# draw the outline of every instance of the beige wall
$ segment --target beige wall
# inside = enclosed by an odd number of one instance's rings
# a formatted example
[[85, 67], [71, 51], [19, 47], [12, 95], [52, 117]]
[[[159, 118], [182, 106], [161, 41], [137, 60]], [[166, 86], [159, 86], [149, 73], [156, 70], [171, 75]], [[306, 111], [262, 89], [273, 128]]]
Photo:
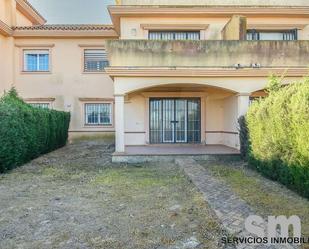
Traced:
[[[113, 96], [113, 83], [110, 77], [104, 73], [83, 73], [83, 49], [100, 46], [104, 47], [104, 40], [100, 39], [75, 39], [15, 39], [14, 56], [16, 63], [14, 75], [15, 75], [15, 81], [14, 85], [22, 97], [27, 99], [40, 98], [56, 98], [52, 103], [53, 109], [70, 111], [72, 114], [71, 131], [113, 131], [114, 127], [100, 127], [92, 128], [84, 126], [83, 106], [85, 102], [78, 100], [81, 98], [90, 98], [86, 102], [91, 102], [98, 98], [103, 99], [98, 102], [109, 101]], [[23, 56], [23, 49], [28, 48], [32, 49], [37, 48], [47, 49], [46, 46], [50, 49], [51, 69], [51, 73], [28, 73], [22, 72]]]
[[[121, 32], [120, 39], [148, 39], [148, 30], [143, 28], [143, 24], [155, 24], [162, 25], [162, 27], [167, 24], [181, 25], [182, 24], [186, 25], [190, 24], [203, 25], [201, 24], [209, 25], [206, 30], [201, 30], [201, 40], [221, 40], [222, 36], [221, 32], [224, 27], [228, 22], [231, 18], [209, 17], [202, 18], [200, 17], [196, 18], [190, 17], [185, 18], [183, 17], [172, 18], [162, 17], [121, 17], [120, 22]], [[280, 17], [247, 17], [247, 24], [252, 26], [257, 25], [276, 25], [280, 24], [281, 26], [288, 25], [288, 27], [295, 25], [295, 28], [300, 26], [299, 35], [299, 40], [309, 40], [309, 18], [299, 17], [292, 17], [288, 18]], [[305, 28], [302, 27], [306, 24]]]
[[14, 42], [13, 38], [9, 37], [5, 37], [0, 34], [0, 96], [1, 96], [4, 90], [8, 90], [10, 86], [14, 81], [14, 75], [13, 71], [14, 65], [14, 58], [13, 54], [14, 48]]
[[0, 20], [7, 24], [7, 25], [11, 26], [16, 24], [16, 4], [15, 0], [0, 0]]

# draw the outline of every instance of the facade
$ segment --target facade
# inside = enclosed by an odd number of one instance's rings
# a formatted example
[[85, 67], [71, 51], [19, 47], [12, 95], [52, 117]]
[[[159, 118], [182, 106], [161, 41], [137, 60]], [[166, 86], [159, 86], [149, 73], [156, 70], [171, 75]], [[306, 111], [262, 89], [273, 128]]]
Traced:
[[308, 74], [309, 56], [309, 4], [307, 0], [274, 0], [270, 1], [252, 0], [169, 0], [123, 0], [108, 8], [113, 25], [45, 25], [46, 20], [25, 0], [0, 0], [0, 93], [14, 86], [22, 97], [31, 104], [39, 107], [70, 111], [72, 119], [70, 127], [71, 136], [87, 134], [116, 133], [116, 152], [121, 153], [126, 152], [126, 146], [154, 144], [219, 144], [239, 149], [237, 122], [238, 117], [246, 113], [251, 98], [265, 95], [264, 90], [268, 77], [272, 74], [285, 75], [285, 81], [290, 82]]

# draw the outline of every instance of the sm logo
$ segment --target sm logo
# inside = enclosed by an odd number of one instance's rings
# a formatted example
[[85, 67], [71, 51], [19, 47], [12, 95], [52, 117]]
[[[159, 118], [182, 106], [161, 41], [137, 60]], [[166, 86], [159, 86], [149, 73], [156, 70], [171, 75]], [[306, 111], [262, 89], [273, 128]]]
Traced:
[[[274, 238], [290, 238], [288, 237], [301, 238], [301, 221], [299, 217], [295, 215], [288, 218], [285, 216], [269, 216], [267, 222], [261, 217], [256, 215], [252, 215], [247, 218], [245, 222], [245, 227], [248, 232], [255, 235], [259, 237], [267, 237], [269, 242]], [[289, 231], [293, 232], [293, 236], [289, 236]]]

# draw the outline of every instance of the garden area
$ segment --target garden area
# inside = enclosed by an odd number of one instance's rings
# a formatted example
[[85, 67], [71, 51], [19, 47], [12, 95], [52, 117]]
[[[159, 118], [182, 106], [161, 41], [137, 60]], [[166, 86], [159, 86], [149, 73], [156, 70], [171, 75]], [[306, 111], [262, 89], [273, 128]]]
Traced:
[[178, 166], [172, 163], [153, 164], [119, 165], [111, 163], [111, 154], [114, 150], [113, 140], [108, 138], [98, 139], [75, 141], [60, 149], [40, 157], [20, 167], [0, 176], [0, 248], [4, 249], [15, 248], [33, 249], [40, 248], [92, 248], [125, 249], [178, 248], [184, 249], [193, 248], [222, 248], [219, 242], [222, 236], [221, 226], [216, 217], [193, 184], [188, 180]]

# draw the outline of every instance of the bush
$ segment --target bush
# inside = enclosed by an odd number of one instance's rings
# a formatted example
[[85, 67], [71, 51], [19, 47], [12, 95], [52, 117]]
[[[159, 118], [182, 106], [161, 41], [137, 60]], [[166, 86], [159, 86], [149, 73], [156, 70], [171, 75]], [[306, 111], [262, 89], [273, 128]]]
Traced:
[[297, 82], [280, 88], [280, 80], [271, 77], [269, 91], [269, 96], [264, 99], [261, 99], [252, 104], [246, 117], [249, 133], [250, 148], [248, 149], [249, 153], [249, 164], [255, 167], [256, 169], [272, 179], [279, 181], [290, 188], [295, 190], [305, 197], [309, 198], [309, 79], [305, 79], [300, 82]]
[[250, 147], [249, 138], [249, 133], [245, 116], [241, 116], [238, 120], [239, 126], [240, 146], [241, 157], [247, 161], [248, 159]]
[[69, 113], [52, 110], [33, 107], [22, 101], [17, 95], [16, 91], [12, 89], [0, 99], [0, 171], [1, 173], [19, 166], [40, 155], [52, 151], [65, 145], [68, 137], [68, 131], [70, 119], [70, 115]]

